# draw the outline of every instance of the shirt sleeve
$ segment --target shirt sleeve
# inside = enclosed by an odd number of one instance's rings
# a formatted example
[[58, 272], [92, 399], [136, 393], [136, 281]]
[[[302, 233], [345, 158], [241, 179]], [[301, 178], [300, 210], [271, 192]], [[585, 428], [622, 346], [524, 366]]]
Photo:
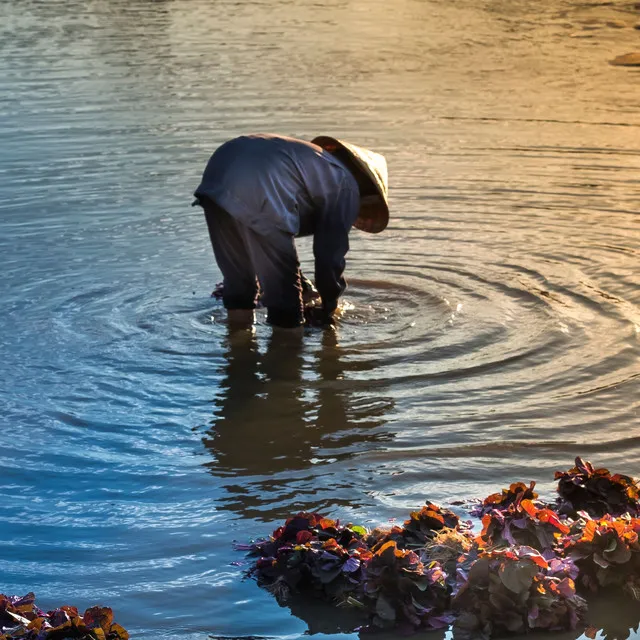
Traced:
[[329, 313], [333, 312], [337, 306], [338, 298], [346, 288], [346, 282], [343, 276], [345, 265], [345, 256], [349, 249], [349, 241], [348, 236], [350, 229], [358, 215], [359, 205], [359, 195], [356, 184], [351, 185], [345, 177], [337, 190], [325, 198], [318, 210], [313, 243], [313, 249], [315, 260], [315, 285], [322, 299], [324, 310]]

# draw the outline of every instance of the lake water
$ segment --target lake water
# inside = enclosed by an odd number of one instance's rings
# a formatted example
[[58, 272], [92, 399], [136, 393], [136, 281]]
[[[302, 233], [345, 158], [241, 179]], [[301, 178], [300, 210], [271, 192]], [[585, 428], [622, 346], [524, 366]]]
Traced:
[[[571, 467], [576, 454], [623, 473], [640, 476], [640, 70], [608, 64], [615, 56], [640, 49], [640, 10], [633, 2], [369, 0], [285, 1], [0, 0], [0, 312], [2, 441], [0, 445], [0, 593], [36, 592], [41, 606], [109, 604], [134, 638], [206, 639], [210, 635], [298, 638], [307, 633], [337, 634], [341, 623], [325, 610], [284, 610], [243, 575], [231, 543], [267, 534], [291, 511], [303, 508], [370, 525], [403, 518], [427, 498], [440, 503], [493, 492], [516, 480], [535, 480], [545, 497], [553, 497], [553, 471]], [[331, 134], [384, 153], [389, 163], [392, 218], [387, 232], [375, 238], [353, 231], [347, 269], [349, 307], [336, 335], [312, 333], [298, 349], [273, 343], [262, 315], [254, 335], [227, 335], [220, 304], [209, 296], [219, 279], [201, 210], [189, 205], [210, 152], [227, 138], [257, 130], [308, 138]], [[594, 625], [618, 624], [621, 638], [640, 621], [636, 606], [618, 602], [594, 610]], [[304, 265], [311, 268], [309, 243], [299, 245]]]

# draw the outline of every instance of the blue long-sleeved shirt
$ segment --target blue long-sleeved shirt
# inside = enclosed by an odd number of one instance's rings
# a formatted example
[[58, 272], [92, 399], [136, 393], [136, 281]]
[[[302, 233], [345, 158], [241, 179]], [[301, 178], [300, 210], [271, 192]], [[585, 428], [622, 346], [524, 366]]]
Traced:
[[[305, 141], [269, 134], [255, 134], [238, 137], [227, 142], [217, 149], [210, 159], [195, 195], [209, 197], [236, 219], [262, 235], [267, 235], [274, 227], [293, 236], [314, 236], [313, 244], [316, 286], [326, 309], [333, 312], [339, 296], [347, 286], [344, 279], [345, 256], [349, 248], [348, 233], [357, 217], [359, 209], [359, 191], [357, 183], [350, 171], [335, 157], [320, 147]], [[290, 249], [295, 252], [293, 241]]]

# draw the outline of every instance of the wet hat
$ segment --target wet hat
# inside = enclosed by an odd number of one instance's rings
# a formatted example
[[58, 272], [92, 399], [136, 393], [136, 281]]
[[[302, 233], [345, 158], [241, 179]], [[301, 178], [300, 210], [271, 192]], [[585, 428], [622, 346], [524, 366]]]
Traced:
[[353, 226], [372, 233], [379, 233], [385, 229], [389, 219], [388, 196], [388, 176], [386, 160], [382, 155], [361, 147], [345, 142], [329, 136], [318, 136], [311, 143], [319, 146], [330, 153], [334, 153], [341, 150], [345, 151], [357, 169], [361, 170], [362, 175], [369, 179], [380, 197], [375, 199], [376, 206], [367, 210], [367, 222], [360, 227], [357, 219]]

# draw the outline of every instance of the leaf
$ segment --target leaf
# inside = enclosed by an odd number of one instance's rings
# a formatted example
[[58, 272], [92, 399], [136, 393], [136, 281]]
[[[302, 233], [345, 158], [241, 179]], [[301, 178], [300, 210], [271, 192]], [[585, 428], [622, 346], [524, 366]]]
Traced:
[[352, 573], [358, 570], [361, 564], [359, 559], [354, 557], [350, 557], [342, 566], [342, 571], [346, 573]]
[[389, 565], [393, 564], [397, 547], [396, 542], [394, 541], [389, 541], [383, 545], [375, 554], [375, 559], [385, 565]]
[[129, 640], [129, 635], [127, 631], [123, 627], [118, 624], [112, 624], [109, 633], [108, 640]]
[[531, 500], [522, 500], [520, 504], [521, 508], [530, 516], [534, 519], [537, 515], [538, 511], [533, 504]]
[[489, 562], [488, 558], [479, 558], [471, 567], [468, 574], [468, 581], [471, 583], [475, 583], [484, 584], [488, 582], [489, 578]]
[[523, 546], [518, 549], [518, 558], [525, 558], [531, 561], [540, 567], [544, 569], [548, 568], [548, 563], [542, 555], [536, 550], [532, 548]]
[[426, 576], [418, 579], [413, 580], [413, 584], [422, 592], [424, 592], [430, 587], [431, 583], [431, 582]]
[[625, 585], [625, 588], [629, 593], [635, 600], [640, 601], [640, 587], [639, 587], [631, 582], [630, 582]]
[[530, 587], [533, 581], [534, 576], [538, 573], [539, 569], [536, 565], [528, 561], [517, 561], [504, 564], [500, 567], [499, 574], [501, 582], [510, 590], [517, 594], [527, 591]]
[[622, 540], [614, 541], [613, 550], [608, 548], [603, 553], [603, 557], [609, 562], [617, 564], [622, 564], [626, 563], [631, 559], [632, 555], [631, 551]]
[[108, 633], [109, 630], [113, 622], [113, 613], [112, 608], [95, 606], [86, 610], [83, 617], [85, 624], [91, 629], [101, 628], [104, 633]]
[[525, 630], [525, 623], [522, 616], [514, 612], [504, 612], [501, 621], [504, 625], [509, 631], [514, 633], [521, 632]]
[[296, 535], [296, 543], [299, 544], [304, 544], [311, 540], [313, 538], [313, 534], [309, 531], [303, 530], [304, 531], [299, 531]]
[[30, 620], [27, 618], [11, 611], [7, 610], [6, 610], [2, 613], [4, 613], [8, 615], [15, 620], [21, 624], [26, 625], [30, 624]]
[[572, 598], [575, 594], [575, 584], [571, 578], [565, 578], [559, 582], [557, 586], [558, 592], [566, 598]]
[[337, 578], [342, 572], [342, 566], [339, 565], [334, 568], [327, 570], [319, 571], [319, 579], [321, 584], [325, 585], [331, 582]]
[[46, 618], [44, 617], [39, 617], [34, 619], [28, 624], [27, 629], [32, 630], [40, 631], [46, 620]]
[[396, 620], [396, 613], [395, 609], [391, 603], [381, 594], [378, 598], [376, 602], [376, 614], [383, 620], [391, 622]]
[[365, 609], [366, 607], [362, 602], [351, 596], [348, 596], [341, 604], [341, 605], [346, 606], [348, 606], [361, 609]]

